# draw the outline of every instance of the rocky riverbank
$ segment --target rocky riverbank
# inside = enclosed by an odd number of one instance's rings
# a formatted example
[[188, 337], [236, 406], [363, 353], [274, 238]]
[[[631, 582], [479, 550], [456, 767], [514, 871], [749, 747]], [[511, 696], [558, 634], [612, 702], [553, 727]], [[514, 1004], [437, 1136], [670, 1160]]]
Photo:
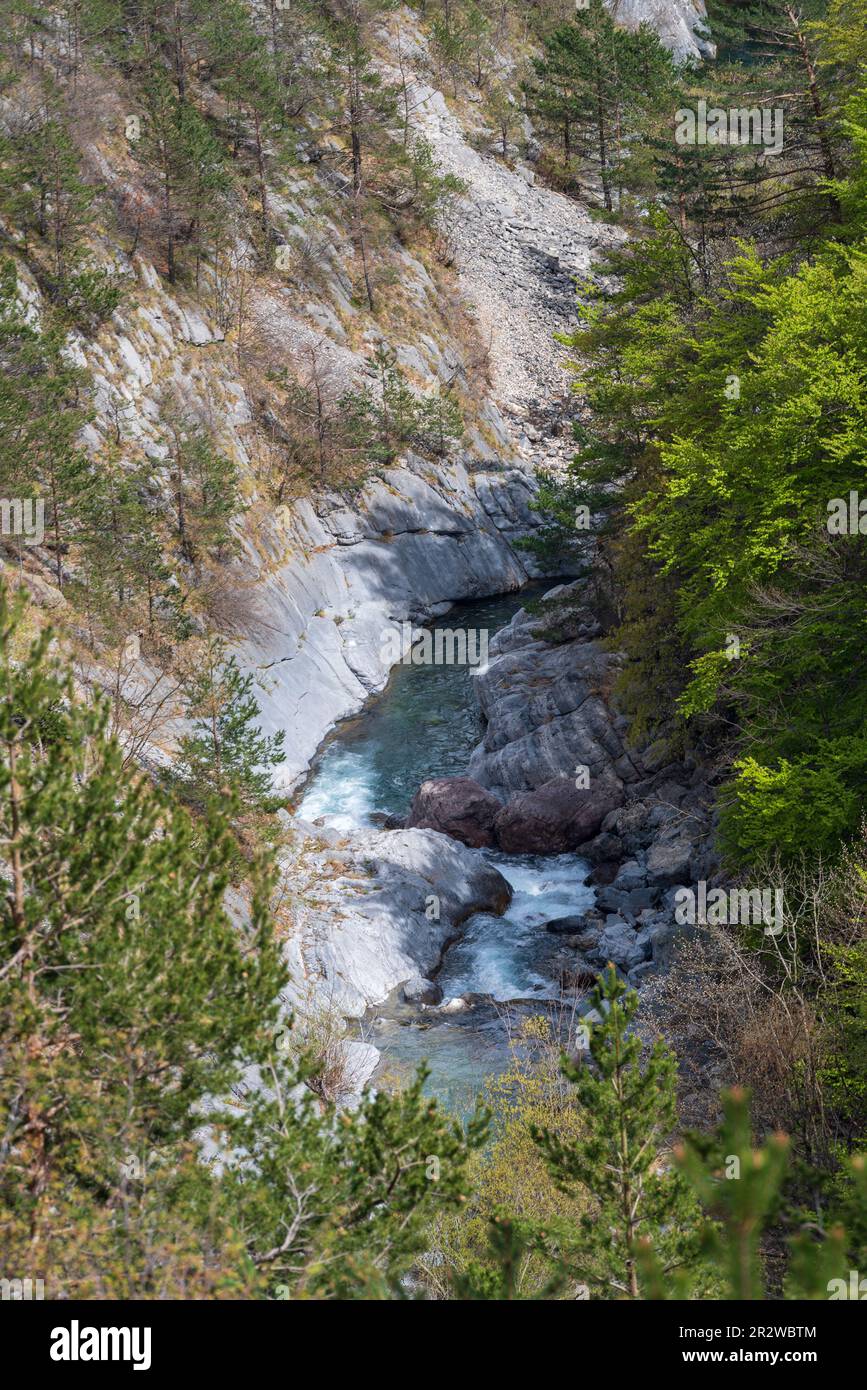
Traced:
[[[583, 915], [555, 920], [547, 926], [575, 956], [572, 972], [584, 976], [612, 960], [634, 985], [668, 965], [675, 940], [685, 930], [674, 921], [674, 900], [678, 887], [714, 880], [719, 868], [713, 849], [713, 798], [706, 772], [692, 761], [669, 761], [660, 742], [640, 750], [627, 744], [627, 722], [618, 711], [612, 689], [623, 658], [605, 649], [593, 611], [583, 604], [585, 582], [557, 587], [537, 605], [538, 614], [521, 610], [492, 641], [489, 667], [475, 683], [487, 723], [485, 737], [471, 759], [468, 777], [442, 778], [424, 783], [415, 798], [407, 826], [441, 832], [467, 844], [495, 846], [509, 853], [555, 854], [574, 850], [591, 863], [596, 904]], [[565, 603], [575, 636], [565, 641], [546, 640], [555, 613], [562, 624]]]

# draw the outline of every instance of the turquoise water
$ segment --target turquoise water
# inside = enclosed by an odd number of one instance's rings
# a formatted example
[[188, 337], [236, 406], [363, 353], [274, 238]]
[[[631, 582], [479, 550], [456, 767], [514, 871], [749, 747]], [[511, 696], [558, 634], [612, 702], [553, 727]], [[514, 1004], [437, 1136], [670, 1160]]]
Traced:
[[[437, 976], [446, 1000], [469, 993], [487, 997], [465, 1014], [444, 1016], [433, 1010], [411, 1009], [393, 1001], [365, 1022], [363, 1034], [384, 1053], [379, 1075], [406, 1076], [423, 1059], [432, 1067], [428, 1089], [456, 1110], [465, 1111], [487, 1077], [508, 1065], [511, 1035], [527, 1014], [559, 1011], [560, 992], [555, 938], [543, 929], [549, 919], [586, 910], [593, 902], [593, 891], [583, 885], [589, 866], [577, 856], [508, 856], [496, 851], [477, 851], [495, 865], [513, 887], [513, 900], [503, 918], [478, 913], [464, 925], [460, 939], [449, 949]], [[405, 816], [418, 785], [427, 777], [463, 774], [485, 727], [473, 692], [474, 671], [464, 665], [397, 666], [387, 687], [358, 717], [343, 724], [323, 748], [297, 810], [305, 820], [319, 819], [346, 831], [378, 824], [383, 815]], [[527, 600], [554, 586], [551, 581], [509, 596], [456, 606], [433, 627], [478, 629], [493, 636]]]
[[[455, 775], [466, 770], [470, 754], [483, 735], [483, 723], [473, 692], [476, 668], [454, 665], [400, 665], [395, 667], [385, 691], [374, 699], [355, 720], [346, 721], [325, 745], [301, 801], [298, 812], [308, 821], [324, 815], [329, 823], [346, 829], [370, 824], [374, 811], [405, 816], [420, 782], [429, 777]], [[432, 630], [466, 628], [493, 636], [523, 605], [526, 598], [539, 595], [552, 585], [547, 583], [530, 587], [518, 594], [454, 606], [446, 616], [432, 626]]]

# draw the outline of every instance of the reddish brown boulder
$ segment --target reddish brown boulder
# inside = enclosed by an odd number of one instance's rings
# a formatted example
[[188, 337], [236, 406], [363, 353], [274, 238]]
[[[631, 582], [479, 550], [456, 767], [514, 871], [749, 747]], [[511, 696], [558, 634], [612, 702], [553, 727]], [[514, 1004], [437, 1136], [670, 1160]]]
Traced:
[[502, 808], [498, 799], [469, 777], [429, 779], [422, 783], [415, 795], [405, 828], [429, 829], [442, 832], [472, 848], [493, 847], [496, 843], [494, 832], [494, 820]]
[[605, 817], [620, 804], [622, 797], [610, 786], [585, 789], [577, 789], [571, 779], [563, 778], [549, 781], [533, 791], [514, 795], [496, 817], [494, 828], [500, 848], [508, 853], [527, 853], [550, 854], [573, 851], [597, 834]]

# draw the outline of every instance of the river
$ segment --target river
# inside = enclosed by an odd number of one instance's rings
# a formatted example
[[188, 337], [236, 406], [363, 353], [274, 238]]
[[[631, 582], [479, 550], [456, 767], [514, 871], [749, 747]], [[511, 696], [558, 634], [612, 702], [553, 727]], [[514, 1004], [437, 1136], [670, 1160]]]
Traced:
[[[432, 1070], [427, 1090], [463, 1113], [487, 1077], [508, 1065], [511, 1038], [520, 1019], [529, 1013], [560, 1012], [559, 953], [557, 939], [543, 929], [549, 919], [584, 912], [593, 904], [593, 890], [583, 884], [590, 867], [578, 855], [511, 856], [492, 850], [479, 850], [508, 880], [515, 896], [503, 918], [479, 913], [468, 920], [459, 939], [449, 948], [436, 978], [446, 1000], [469, 993], [488, 997], [464, 1014], [447, 1015], [394, 1003], [374, 1011], [362, 1026], [363, 1035], [382, 1051], [379, 1079], [401, 1079], [424, 1058]], [[387, 686], [357, 717], [342, 724], [322, 748], [297, 811], [308, 822], [318, 818], [347, 832], [379, 823], [385, 814], [404, 818], [418, 785], [427, 778], [465, 773], [471, 752], [484, 735], [484, 725], [473, 690], [474, 669], [455, 665], [398, 665]], [[432, 627], [475, 629], [492, 637], [526, 602], [554, 585], [550, 580], [513, 595], [458, 604]]]

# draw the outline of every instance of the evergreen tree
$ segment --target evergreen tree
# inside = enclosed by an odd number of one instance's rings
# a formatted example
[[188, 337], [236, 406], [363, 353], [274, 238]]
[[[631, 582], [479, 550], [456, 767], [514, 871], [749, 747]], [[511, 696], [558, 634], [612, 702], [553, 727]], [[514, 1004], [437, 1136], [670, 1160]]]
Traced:
[[[223, 823], [213, 818], [204, 837], [141, 778], [124, 768], [121, 749], [104, 735], [106, 707], [78, 703], [70, 678], [49, 659], [50, 630], [33, 635], [20, 599], [12, 602], [0, 592], [0, 833], [2, 856], [0, 1011], [3, 1059], [0, 1103], [5, 1141], [0, 1158], [0, 1203], [6, 1260], [40, 1261], [60, 1294], [67, 1278], [112, 1281], [119, 1268], [100, 1270], [99, 1243], [112, 1239], [114, 1259], [125, 1267], [122, 1164], [129, 1153], [183, 1152], [201, 1122], [201, 1102], [235, 1084], [253, 1032], [273, 1020], [283, 972], [258, 891], [249, 928], [239, 928], [222, 909], [232, 846]], [[146, 1263], [129, 1276], [140, 1290], [150, 1279]], [[169, 1216], [162, 1258], [172, 1259]]]
[[619, 979], [612, 965], [590, 996], [595, 1016], [589, 1030], [587, 1062], [564, 1061], [564, 1073], [575, 1086], [577, 1100], [590, 1119], [589, 1135], [566, 1141], [550, 1131], [537, 1131], [536, 1138], [556, 1181], [568, 1192], [582, 1189], [594, 1197], [594, 1209], [581, 1219], [578, 1231], [562, 1233], [563, 1259], [573, 1275], [591, 1285], [591, 1296], [641, 1297], [638, 1244], [651, 1242], [665, 1271], [696, 1260], [698, 1252], [693, 1233], [696, 1210], [680, 1177], [667, 1171], [660, 1152], [676, 1121], [674, 1056], [656, 1043], [643, 1067], [640, 1062], [642, 1043], [631, 1028], [638, 1006], [638, 996]]
[[[729, 1300], [760, 1301], [772, 1296], [764, 1248], [769, 1226], [785, 1202], [785, 1182], [789, 1167], [789, 1142], [786, 1135], [776, 1134], [759, 1147], [754, 1147], [750, 1123], [748, 1096], [738, 1088], [722, 1095], [724, 1118], [715, 1135], [693, 1136], [676, 1151], [678, 1165], [703, 1206], [706, 1215], [700, 1230], [701, 1249], [723, 1280], [718, 1297]], [[784, 1297], [829, 1299], [835, 1278], [847, 1285], [850, 1262], [856, 1256], [839, 1224], [821, 1231], [813, 1211], [805, 1224], [809, 1227], [791, 1238]], [[696, 1293], [691, 1270], [683, 1269], [673, 1280], [661, 1270], [657, 1256], [648, 1243], [641, 1244], [640, 1259], [650, 1298], [686, 1298]], [[863, 1222], [863, 1161], [851, 1169], [861, 1190], [857, 1198]]]
[[610, 212], [613, 208], [614, 171], [620, 160], [622, 128], [622, 90], [620, 67], [623, 45], [622, 38], [602, 0], [591, 0], [587, 8], [577, 11], [573, 22], [558, 27], [546, 42], [544, 57], [532, 60], [535, 78], [527, 87], [528, 104], [549, 126], [553, 124], [560, 129], [564, 163], [568, 171], [575, 154], [593, 164], [598, 171], [604, 207]]
[[211, 9], [209, 21], [204, 31], [214, 72], [214, 84], [225, 96], [233, 112], [233, 155], [236, 159], [245, 135], [245, 123], [251, 134], [255, 161], [263, 247], [267, 247], [270, 231], [266, 153], [269, 137], [276, 134], [282, 119], [281, 93], [271, 54], [264, 49], [261, 36], [256, 32], [247, 7], [236, 0], [221, 0]]
[[87, 262], [84, 243], [95, 212], [98, 194], [81, 178], [79, 154], [69, 134], [58, 98], [40, 104], [0, 139], [0, 205], [24, 235], [23, 251], [48, 300], [65, 309], [72, 320], [82, 328], [93, 328], [114, 310], [121, 298], [121, 286], [113, 274]]
[[160, 210], [159, 225], [165, 251], [166, 270], [169, 281], [174, 284], [177, 274], [177, 253], [180, 245], [191, 242], [195, 248], [196, 270], [222, 215], [223, 197], [229, 186], [222, 148], [197, 110], [177, 95], [161, 68], [153, 68], [143, 88], [144, 116], [142, 137], [135, 147], [135, 154], [151, 172], [155, 181]]
[[[223, 1188], [229, 1211], [246, 1234], [251, 1261], [266, 1276], [271, 1296], [290, 1298], [382, 1299], [407, 1297], [402, 1281], [425, 1244], [435, 1214], [460, 1206], [467, 1199], [467, 1158], [484, 1142], [488, 1116], [478, 1106], [465, 1128], [444, 1113], [423, 1093], [427, 1072], [422, 1068], [412, 1082], [393, 1097], [382, 1091], [367, 1094], [356, 1112], [342, 1111], [336, 1124], [323, 1119], [313, 1093], [297, 1098], [298, 1078], [277, 1052], [264, 1071], [262, 1088], [245, 1093], [242, 1104], [222, 1113], [225, 1151], [241, 1155], [237, 1162], [230, 1162]], [[313, 1057], [301, 1067], [301, 1077], [317, 1064]]]
[[270, 738], [258, 731], [259, 708], [254, 692], [254, 676], [241, 673], [235, 655], [227, 656], [225, 642], [212, 638], [207, 641], [196, 671], [188, 681], [186, 689], [187, 716], [193, 719], [193, 732], [182, 737], [179, 748], [178, 774], [199, 800], [225, 795], [226, 788], [247, 806], [258, 807], [266, 802], [272, 787], [271, 768], [283, 761], [284, 731]]
[[86, 376], [67, 354], [64, 327], [48, 314], [41, 329], [26, 320], [18, 296], [18, 281], [14, 262], [6, 261], [0, 267], [0, 438], [0, 493], [6, 498], [26, 499], [44, 508], [45, 544], [53, 549], [57, 586], [64, 587], [64, 555], [78, 526], [91, 469], [77, 439], [88, 416], [85, 399]]
[[175, 529], [181, 553], [186, 560], [192, 563], [200, 559], [203, 553], [218, 557], [230, 547], [232, 539], [231, 522], [241, 508], [238, 469], [232, 460], [217, 449], [208, 431], [179, 411], [170, 408], [165, 414], [169, 435], [169, 481], [172, 493]]

